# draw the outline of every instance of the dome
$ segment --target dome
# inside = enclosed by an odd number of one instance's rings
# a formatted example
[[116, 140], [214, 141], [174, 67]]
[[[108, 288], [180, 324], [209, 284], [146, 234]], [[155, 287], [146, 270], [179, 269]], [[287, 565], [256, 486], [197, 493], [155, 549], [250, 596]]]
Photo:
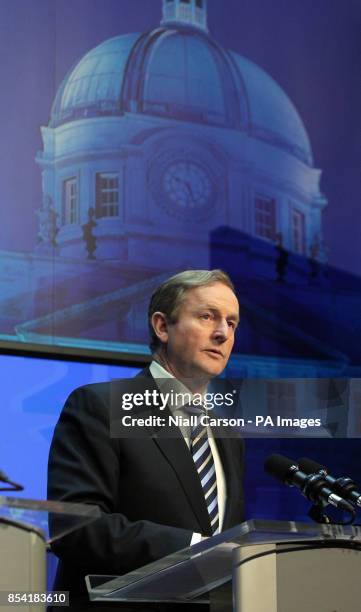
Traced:
[[307, 133], [296, 109], [286, 94], [271, 77], [252, 62], [235, 53], [224, 50], [207, 33], [188, 26], [170, 24], [146, 34], [132, 34], [119, 36], [106, 41], [87, 53], [68, 74], [59, 89], [53, 106], [50, 124], [51, 128], [76, 119], [110, 115], [120, 115], [125, 112], [141, 113], [245, 131], [254, 137], [286, 150], [308, 164], [312, 165], [312, 153]]
[[67, 74], [58, 91], [52, 108], [50, 126], [53, 127], [76, 119], [102, 115], [117, 114], [120, 110], [120, 94], [126, 66], [130, 52], [134, 45], [141, 35], [135, 33], [112, 38], [104, 42], [88, 52]]
[[238, 86], [240, 93], [245, 92], [247, 97], [247, 103], [249, 111], [249, 129], [254, 136], [286, 149], [310, 165], [313, 163], [311, 147], [308, 135], [298, 112], [290, 99], [279, 85], [264, 71], [248, 59], [233, 52], [229, 52], [236, 66], [241, 82]]

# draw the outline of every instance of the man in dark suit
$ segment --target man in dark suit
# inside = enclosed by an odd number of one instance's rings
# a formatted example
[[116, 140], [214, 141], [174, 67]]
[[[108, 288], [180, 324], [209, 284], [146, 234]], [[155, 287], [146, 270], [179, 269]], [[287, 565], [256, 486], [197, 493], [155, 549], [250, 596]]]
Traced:
[[[68, 535], [53, 546], [60, 560], [55, 586], [55, 590], [69, 590], [73, 609], [85, 610], [87, 598], [84, 579], [87, 574], [122, 575], [241, 522], [243, 518], [243, 443], [238, 439], [216, 438], [214, 431], [208, 430], [207, 453], [201, 466], [197, 464], [199, 437], [185, 427], [173, 427], [172, 438], [150, 426], [140, 437], [120, 431], [118, 437], [110, 437], [111, 403], [111, 383], [99, 383], [76, 389], [67, 400], [54, 433], [49, 459], [48, 496], [51, 500], [95, 504], [101, 509], [101, 517], [92, 524]], [[153, 293], [149, 308], [149, 323], [153, 361], [140, 378], [118, 382], [118, 394], [146, 388], [151, 392], [157, 390], [165, 379], [181, 385], [194, 396], [204, 394], [211, 379], [221, 373], [226, 365], [232, 349], [239, 316], [238, 303], [230, 278], [220, 270], [208, 271], [187, 271], [170, 278]], [[101, 606], [89, 604], [89, 610], [104, 610]], [[182, 413], [186, 407], [181, 405], [175, 408]], [[207, 491], [204, 479], [212, 485]], [[163, 414], [172, 414], [168, 406]]]

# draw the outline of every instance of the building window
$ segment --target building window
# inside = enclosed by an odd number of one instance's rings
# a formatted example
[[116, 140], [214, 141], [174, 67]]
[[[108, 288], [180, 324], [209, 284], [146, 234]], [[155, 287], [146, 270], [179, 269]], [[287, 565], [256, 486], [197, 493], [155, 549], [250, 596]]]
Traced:
[[267, 381], [267, 393], [268, 415], [274, 418], [278, 415], [284, 418], [293, 418], [297, 415], [296, 396], [296, 386], [294, 382], [279, 381], [273, 380], [275, 381]]
[[301, 254], [305, 254], [305, 217], [303, 213], [296, 209], [291, 209], [291, 238], [292, 248], [294, 252]]
[[118, 173], [96, 173], [96, 218], [119, 216], [119, 182]]
[[77, 179], [74, 177], [66, 179], [63, 183], [62, 213], [62, 222], [64, 225], [73, 224], [77, 223], [78, 219], [78, 194]]
[[275, 240], [276, 226], [276, 211], [275, 200], [256, 195], [255, 204], [255, 232], [257, 236], [263, 238], [274, 241]]

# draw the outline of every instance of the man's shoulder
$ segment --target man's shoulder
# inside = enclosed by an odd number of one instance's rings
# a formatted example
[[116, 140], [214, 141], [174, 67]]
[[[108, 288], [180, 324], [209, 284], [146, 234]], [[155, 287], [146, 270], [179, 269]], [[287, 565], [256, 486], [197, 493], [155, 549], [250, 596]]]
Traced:
[[100, 399], [108, 401], [113, 393], [118, 393], [127, 392], [130, 390], [142, 389], [148, 386], [154, 387], [154, 380], [150, 374], [148, 368], [145, 368], [134, 377], [130, 378], [115, 378], [108, 381], [99, 382], [82, 385], [76, 388], [72, 391], [71, 396], [84, 396], [88, 397], [94, 396]]

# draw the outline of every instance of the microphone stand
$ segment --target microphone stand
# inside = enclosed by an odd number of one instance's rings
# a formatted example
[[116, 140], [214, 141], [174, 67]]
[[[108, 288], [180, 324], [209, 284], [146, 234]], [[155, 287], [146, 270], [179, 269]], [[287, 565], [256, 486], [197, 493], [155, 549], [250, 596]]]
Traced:
[[350, 512], [351, 517], [350, 520], [342, 522], [336, 521], [322, 511], [324, 507], [321, 502], [321, 504], [314, 504], [309, 508], [308, 516], [317, 523], [322, 524], [345, 525], [343, 526], [349, 525], [353, 523], [356, 517], [356, 511]]
[[322, 511], [321, 507], [318, 505], [313, 504], [310, 508], [308, 514], [309, 517], [317, 523], [322, 524], [330, 524], [331, 522], [330, 518], [324, 513]]

